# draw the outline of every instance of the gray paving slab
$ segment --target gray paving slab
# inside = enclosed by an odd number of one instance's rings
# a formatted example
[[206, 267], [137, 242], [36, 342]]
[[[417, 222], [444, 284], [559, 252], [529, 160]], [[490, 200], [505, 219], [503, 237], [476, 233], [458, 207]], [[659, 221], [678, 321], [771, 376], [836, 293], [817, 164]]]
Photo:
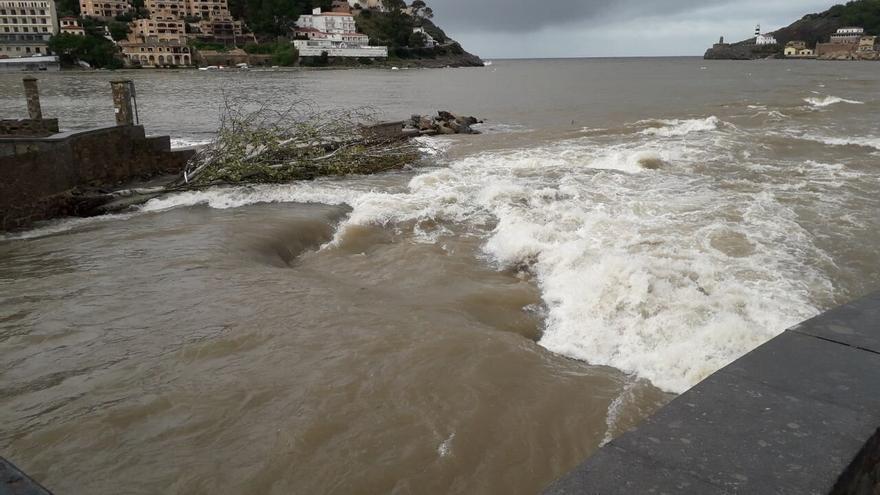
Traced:
[[0, 495], [52, 495], [50, 492], [33, 480], [4, 458], [0, 457]]
[[880, 354], [880, 292], [876, 292], [858, 300], [827, 312], [792, 328], [791, 331], [826, 339], [838, 342]]
[[786, 332], [725, 368], [723, 372], [761, 383], [794, 396], [814, 399], [871, 415], [875, 418], [876, 426], [880, 426], [880, 355], [796, 332]]
[[545, 493], [552, 495], [601, 495], [623, 493], [630, 494], [709, 495], [727, 493], [722, 488], [691, 477], [652, 461], [638, 457], [617, 447], [609, 446], [599, 451], [583, 469], [579, 469], [549, 487]]
[[611, 444], [630, 453], [650, 459], [671, 469], [736, 493], [769, 494], [827, 494], [840, 475], [853, 461], [877, 427], [873, 416], [812, 399], [795, 396], [721, 371], [676, 400], [649, 420], [634, 433], [623, 436]]

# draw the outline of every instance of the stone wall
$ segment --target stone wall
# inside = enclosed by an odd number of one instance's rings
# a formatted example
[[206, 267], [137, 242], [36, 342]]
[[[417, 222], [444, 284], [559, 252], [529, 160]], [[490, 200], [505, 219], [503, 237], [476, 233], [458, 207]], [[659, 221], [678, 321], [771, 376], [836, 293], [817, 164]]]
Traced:
[[59, 128], [58, 119], [43, 119], [39, 120], [25, 119], [4, 119], [0, 121], [0, 137], [7, 136], [45, 137], [59, 132]]
[[880, 60], [880, 52], [876, 51], [870, 51], [866, 52], [858, 50], [859, 44], [823, 43], [818, 43], [816, 49], [817, 57], [821, 60]]
[[45, 138], [0, 138], [0, 230], [9, 230], [26, 227], [35, 221], [56, 217], [87, 214], [96, 205], [80, 193], [85, 189], [95, 187], [111, 187], [120, 183], [164, 173], [178, 173], [191, 155], [191, 151], [171, 151], [169, 137], [146, 138], [143, 126], [117, 126], [73, 133], [64, 133]]

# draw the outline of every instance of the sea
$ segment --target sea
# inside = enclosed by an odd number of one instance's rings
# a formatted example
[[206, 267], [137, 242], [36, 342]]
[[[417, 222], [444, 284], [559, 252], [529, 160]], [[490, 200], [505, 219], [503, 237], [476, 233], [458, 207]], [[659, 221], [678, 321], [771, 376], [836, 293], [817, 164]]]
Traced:
[[[445, 110], [482, 119], [480, 134], [418, 138], [424, 157], [401, 171], [284, 184], [217, 188], [166, 195], [124, 213], [85, 219], [61, 219], [0, 236], [0, 453], [57, 493], [125, 494], [533, 494], [716, 370], [807, 318], [880, 288], [880, 78], [876, 64], [809, 61], [709, 62], [696, 58], [646, 59], [500, 60], [485, 68], [410, 70], [312, 70], [67, 72], [39, 74], [44, 116], [59, 118], [63, 129], [84, 129], [114, 122], [109, 80], [125, 77], [135, 82], [139, 120], [151, 135], [170, 135], [176, 148], [211, 142], [227, 102], [247, 100], [273, 109], [303, 103], [322, 110], [363, 108], [388, 121]], [[0, 112], [6, 118], [27, 114], [19, 74], [0, 74]]]

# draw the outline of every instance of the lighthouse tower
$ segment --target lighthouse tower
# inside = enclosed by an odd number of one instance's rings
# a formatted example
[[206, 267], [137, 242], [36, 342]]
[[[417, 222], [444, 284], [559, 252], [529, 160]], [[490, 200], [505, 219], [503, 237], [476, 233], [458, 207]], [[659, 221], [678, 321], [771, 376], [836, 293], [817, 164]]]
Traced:
[[756, 38], [760, 36], [761, 34], [761, 28], [760, 24], [758, 24], [755, 29], [755, 34]]

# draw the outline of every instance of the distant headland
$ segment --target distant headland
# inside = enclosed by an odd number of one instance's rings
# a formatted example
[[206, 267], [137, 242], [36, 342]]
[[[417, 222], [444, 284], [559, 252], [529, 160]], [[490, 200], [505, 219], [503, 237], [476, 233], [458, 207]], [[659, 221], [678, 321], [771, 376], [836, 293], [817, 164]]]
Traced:
[[734, 43], [726, 43], [723, 38], [705, 53], [704, 58], [710, 60], [751, 60], [773, 58], [815, 59], [826, 60], [880, 60], [880, 49], [878, 45], [880, 30], [880, 2], [873, 0], [856, 0], [843, 5], [837, 5], [822, 13], [807, 15], [787, 27], [768, 33], [763, 33], [759, 24], [756, 29], [754, 38]]

